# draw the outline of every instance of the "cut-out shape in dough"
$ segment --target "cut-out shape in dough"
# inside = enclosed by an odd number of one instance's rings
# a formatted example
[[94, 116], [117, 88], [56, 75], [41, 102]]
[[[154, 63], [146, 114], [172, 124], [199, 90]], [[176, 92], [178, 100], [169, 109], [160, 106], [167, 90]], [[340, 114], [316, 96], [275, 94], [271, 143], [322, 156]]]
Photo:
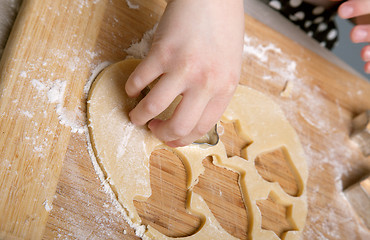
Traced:
[[246, 136], [241, 135], [240, 126], [238, 122], [237, 121], [225, 122], [221, 121], [221, 124], [223, 129], [223, 133], [220, 137], [221, 140], [225, 146], [228, 158], [229, 157], [237, 156], [241, 157], [246, 158], [245, 150], [249, 144], [251, 144], [252, 141]]
[[258, 200], [257, 205], [261, 212], [262, 218], [262, 229], [270, 230], [274, 232], [278, 236], [282, 239], [287, 231], [293, 231], [298, 230], [294, 222], [291, 218], [291, 205], [284, 205], [279, 202], [277, 195], [271, 192], [266, 200]]
[[258, 155], [255, 161], [255, 165], [258, 172], [266, 181], [273, 182], [278, 182], [285, 192], [292, 196], [297, 196], [300, 194], [299, 183], [301, 182], [298, 177], [299, 176], [293, 166], [289, 155], [285, 148], [282, 147], [275, 150]]
[[193, 234], [198, 230], [201, 225], [201, 218], [191, 214], [186, 210], [187, 202], [186, 171], [182, 161], [175, 154], [168, 150], [164, 149], [160, 149], [153, 151], [150, 157], [150, 178], [152, 191], [152, 195], [145, 201], [135, 201], [135, 206], [142, 220], [144, 225], [151, 225], [166, 236], [175, 237], [185, 237]]
[[199, 182], [194, 186], [193, 191], [203, 197], [203, 198], [212, 212], [225, 230], [232, 235], [240, 239], [247, 239], [248, 235], [248, 214], [240, 190], [238, 182], [239, 180], [239, 174], [217, 166], [212, 163], [212, 157], [208, 157], [202, 161], [205, 168], [204, 173], [199, 178]]
[[[279, 204], [290, 206], [290, 216], [296, 226], [297, 231], [289, 231], [284, 234], [285, 240], [298, 239], [303, 229], [307, 212], [306, 192], [307, 170], [304, 154], [297, 135], [278, 106], [271, 100], [262, 94], [245, 86], [238, 86], [234, 95], [222, 118], [222, 122], [230, 123], [236, 122], [238, 135], [251, 142], [241, 153], [243, 158], [236, 155], [228, 159], [225, 147], [221, 140], [216, 146], [204, 146], [196, 144], [169, 150], [181, 159], [185, 167], [187, 176], [186, 185], [188, 192], [188, 210], [203, 220], [198, 232], [184, 238], [180, 237], [175, 239], [237, 239], [223, 228], [212, 212], [203, 197], [191, 190], [197, 185], [205, 171], [202, 161], [210, 155], [213, 159], [213, 164], [219, 169], [224, 168], [239, 174], [239, 188], [242, 192], [243, 202], [247, 209], [249, 226], [248, 233], [248, 239], [279, 239], [274, 232], [262, 228], [262, 215], [255, 202], [267, 198], [272, 191], [279, 200]], [[129, 120], [128, 113], [138, 103], [138, 99], [130, 99], [125, 92], [124, 86], [127, 79], [140, 60], [126, 60], [110, 66], [100, 73], [90, 89], [87, 108], [89, 127], [89, 135], [97, 162], [101, 170], [100, 176], [103, 183], [113, 191], [119, 203], [123, 207], [127, 222], [136, 229], [139, 236], [155, 239], [174, 239], [161, 233], [150, 225], [142, 226], [143, 222], [135, 206], [134, 201], [147, 201], [152, 195], [149, 158], [153, 151], [163, 148], [168, 149], [164, 144], [153, 136], [146, 126], [136, 127]], [[277, 149], [282, 146], [286, 149], [299, 177], [301, 189], [299, 197], [293, 197], [285, 193], [279, 184], [266, 181], [259, 174], [255, 166], [255, 159], [262, 154]]]

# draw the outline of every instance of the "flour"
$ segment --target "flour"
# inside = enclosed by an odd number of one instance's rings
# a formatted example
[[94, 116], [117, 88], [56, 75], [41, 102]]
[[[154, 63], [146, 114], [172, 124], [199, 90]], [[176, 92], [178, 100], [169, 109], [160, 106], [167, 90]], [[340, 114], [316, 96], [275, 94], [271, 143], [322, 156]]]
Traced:
[[94, 67], [89, 78], [84, 87], [85, 100], [86, 98], [87, 100], [88, 93], [90, 89], [93, 82], [101, 71], [112, 63], [109, 63], [111, 62], [105, 61], [101, 63]]
[[77, 70], [78, 63], [81, 61], [79, 57], [77, 56], [75, 56], [71, 58], [67, 63], [68, 68], [73, 72]]
[[132, 9], [138, 9], [141, 7], [139, 5], [135, 4], [132, 3], [131, 0], [126, 0], [126, 2], [129, 8]]
[[[321, 179], [325, 176], [334, 176], [324, 181], [330, 181], [334, 187], [329, 194], [340, 193], [331, 201], [323, 201], [321, 193], [330, 191], [322, 185], [310, 186], [310, 181], [308, 182], [310, 191], [307, 195], [309, 204], [311, 204], [307, 220], [307, 225], [312, 224], [316, 228], [305, 228], [304, 239], [352, 239], [357, 232], [361, 231], [361, 226], [351, 217], [345, 218], [345, 216], [354, 216], [349, 207], [344, 207], [348, 202], [342, 193], [343, 187], [342, 178], [347, 176], [353, 170], [352, 160], [360, 158], [358, 151], [352, 145], [348, 137], [349, 133], [337, 127], [349, 125], [349, 119], [340, 106], [338, 99], [334, 99], [334, 110], [329, 112], [324, 106], [332, 106], [333, 104], [325, 99], [325, 92], [317, 86], [309, 84], [310, 80], [308, 76], [299, 76], [297, 70], [299, 63], [281, 49], [270, 43], [264, 43], [257, 39], [245, 35], [244, 42], [244, 57], [252, 60], [254, 64], [259, 64], [269, 70], [269, 74], [264, 74], [260, 79], [267, 84], [280, 84], [282, 88], [280, 94], [273, 96], [274, 101], [280, 105], [289, 121], [299, 133], [306, 133], [309, 128], [316, 130], [305, 134], [301, 139], [307, 159], [311, 179]], [[325, 151], [317, 149], [312, 143], [318, 143], [325, 146]], [[344, 227], [353, 231], [346, 231], [347, 236], [343, 236], [344, 232], [340, 230]], [[334, 212], [329, 209], [342, 209], [342, 213]], [[360, 90], [355, 93], [359, 96], [363, 94]], [[347, 94], [350, 98], [353, 93], [349, 91]], [[349, 90], [353, 86], [348, 86]]]
[[140, 237], [144, 237], [143, 236], [146, 230], [146, 226], [144, 225], [140, 225], [142, 226], [138, 226], [135, 230], [135, 234]]
[[46, 211], [49, 212], [53, 209], [53, 207], [51, 203], [50, 204], [48, 200], [45, 200], [43, 203], [44, 206]]
[[[146, 230], [146, 226], [134, 223], [132, 221], [124, 207], [118, 200], [115, 194], [110, 186], [110, 180], [105, 178], [105, 176], [97, 161], [92, 145], [89, 131], [85, 131], [86, 136], [87, 140], [87, 148], [96, 173], [102, 184], [105, 193], [109, 195], [115, 208], [119, 210], [123, 217], [130, 227], [134, 229], [136, 235], [142, 238]], [[140, 58], [144, 58], [147, 54], [150, 48], [151, 43], [153, 35], [155, 31], [156, 25], [154, 28], [146, 32], [143, 37], [139, 42], [134, 43], [127, 49], [124, 51], [129, 55], [128, 57]], [[110, 62], [102, 62], [94, 68], [89, 79], [86, 84], [84, 88], [84, 93], [86, 98], [93, 82], [96, 78], [99, 73], [105, 68], [110, 65]], [[124, 135], [121, 134], [122, 139], [121, 142], [121, 147], [117, 153], [117, 154], [122, 156], [126, 150], [126, 146], [132, 133], [134, 129], [133, 124], [129, 124], [124, 130]], [[143, 141], [143, 149], [146, 149]], [[124, 234], [126, 234], [126, 230], [124, 230]], [[146, 239], [145, 235], [143, 239]], [[92, 125], [89, 119], [90, 124]]]
[[[322, 107], [323, 92], [318, 86], [311, 86], [307, 83], [307, 79], [302, 78], [297, 75], [297, 62], [272, 43], [263, 44], [257, 39], [244, 35], [244, 57], [254, 58], [256, 63], [265, 66], [270, 70], [271, 75], [265, 75], [261, 78], [268, 83], [282, 83], [282, 90], [279, 97], [273, 99], [283, 108], [286, 116], [294, 127], [299, 131], [302, 127], [302, 118], [306, 123], [322, 132], [333, 135], [338, 135], [337, 138], [343, 139], [345, 136], [337, 131], [336, 127], [337, 121], [343, 121], [343, 114], [340, 110], [336, 113], [330, 113], [338, 115], [337, 120], [333, 121], [326, 109]], [[311, 144], [303, 144], [307, 154], [309, 155], [308, 160], [309, 167], [321, 167], [311, 165], [312, 154], [315, 154], [314, 159], [320, 159], [326, 163], [332, 165], [334, 170], [341, 176], [346, 173], [349, 166], [336, 164], [338, 162], [329, 160], [338, 158], [338, 155], [350, 157], [351, 153], [347, 152], [334, 142], [328, 142], [327, 145], [332, 145], [332, 150], [328, 153], [319, 153], [311, 148]], [[298, 109], [298, 111], [292, 111], [292, 109]], [[340, 188], [340, 182], [338, 182], [338, 188]]]
[[[61, 124], [65, 125], [71, 128], [71, 133], [82, 133], [86, 131], [86, 127], [84, 113], [77, 107], [72, 111], [67, 109], [64, 105], [65, 93], [67, 81], [58, 80], [52, 81], [51, 86], [47, 92], [47, 96], [50, 103], [56, 103], [55, 109], [57, 114], [58, 114], [58, 118]], [[36, 88], [44, 90], [44, 87], [36, 82], [35, 81]]]
[[36, 79], [32, 79], [31, 82], [33, 87], [36, 88], [37, 91], [40, 92], [44, 91], [48, 88], [47, 87], [43, 82], [42, 84], [42, 81]]
[[270, 52], [269, 51], [281, 54], [281, 49], [277, 47], [273, 44], [269, 43], [268, 45], [260, 45], [254, 46], [253, 47], [252, 42], [256, 40], [252, 38], [245, 34], [244, 37], [244, 41], [243, 52], [244, 54], [253, 55], [259, 59], [259, 61], [263, 62], [267, 62], [268, 59], [267, 52]]
[[32, 118], [34, 115], [35, 114], [28, 111], [25, 111], [21, 110], [21, 113], [25, 116], [29, 118]]
[[[287, 85], [289, 81], [289, 87], [293, 88], [296, 84], [294, 83], [301, 80], [299, 78], [297, 75], [297, 63], [286, 54], [278, 47], [272, 43], [269, 42], [265, 44], [261, 43], [257, 38], [249, 37], [246, 33], [244, 36], [243, 57], [250, 59], [255, 63], [263, 66], [270, 71], [269, 75], [265, 74], [261, 79], [266, 80], [266, 84], [271, 83], [282, 85], [281, 86], [283, 92]], [[289, 98], [289, 93], [285, 97]]]
[[131, 57], [141, 59], [145, 58], [145, 57], [148, 53], [150, 49], [153, 38], [153, 36], [156, 30], [157, 26], [157, 23], [153, 28], [144, 33], [143, 38], [138, 42], [133, 42], [129, 48], [125, 49], [125, 51], [128, 55], [128, 57]]
[[127, 149], [127, 144], [128, 144], [135, 127], [135, 125], [131, 123], [128, 123], [126, 127], [125, 125], [124, 131], [122, 135], [122, 138], [120, 144], [120, 148], [117, 149], [117, 157], [120, 158], [124, 155]]
[[27, 78], [27, 74], [26, 71], [21, 71], [19, 76], [22, 78]]
[[[67, 85], [67, 80], [62, 78], [56, 79], [53, 72], [48, 72], [49, 78], [42, 77], [40, 78], [35, 78], [30, 81], [32, 85], [38, 93], [34, 98], [38, 98], [42, 101], [47, 101], [55, 104], [55, 110], [58, 116], [59, 123], [71, 128], [71, 132], [76, 133], [82, 133], [86, 131], [85, 105], [84, 99], [86, 99], [88, 90], [93, 80], [103, 67], [109, 65], [105, 62], [98, 65], [96, 69], [94, 69], [91, 76], [84, 89], [84, 95], [80, 105], [78, 105], [73, 109], [68, 109], [65, 105], [65, 99], [69, 96], [66, 91]], [[56, 57], [62, 60], [66, 60], [66, 66], [71, 72], [76, 71], [82, 67], [82, 65], [87, 64], [88, 59], [96, 57], [97, 53], [90, 51], [84, 51], [84, 58], [78, 57], [78, 50], [74, 49], [70, 50], [76, 55], [70, 59], [67, 54], [57, 49], [51, 50]], [[40, 59], [35, 62], [29, 62], [27, 67], [28, 71], [23, 71], [20, 73], [20, 77], [24, 77], [28, 76], [28, 73], [33, 73], [37, 71], [43, 72], [43, 68], [38, 67], [40, 65], [44, 67], [52, 64], [51, 59]], [[45, 119], [47, 116], [47, 111], [43, 110]]]
[[66, 81], [63, 81], [59, 79], [58, 79], [53, 82], [47, 93], [47, 97], [48, 97], [50, 103], [54, 103], [63, 104], [65, 91], [66, 85]]
[[132, 222], [130, 217], [129, 217], [127, 212], [125, 209], [118, 200], [110, 185], [97, 161], [92, 145], [89, 130], [84, 133], [86, 134], [87, 144], [87, 149], [91, 159], [94, 168], [102, 184], [104, 192], [109, 195], [115, 208], [119, 210], [125, 220], [129, 225], [131, 228], [135, 229], [135, 232], [137, 236], [142, 237], [144, 233], [146, 228], [145, 225], [139, 225]]
[[84, 112], [80, 110], [77, 106], [73, 111], [71, 111], [64, 107], [63, 106], [62, 104], [58, 103], [56, 107], [56, 112], [57, 112], [60, 123], [71, 128], [71, 132], [74, 133], [78, 133], [82, 134], [86, 131], [86, 127], [85, 120]]

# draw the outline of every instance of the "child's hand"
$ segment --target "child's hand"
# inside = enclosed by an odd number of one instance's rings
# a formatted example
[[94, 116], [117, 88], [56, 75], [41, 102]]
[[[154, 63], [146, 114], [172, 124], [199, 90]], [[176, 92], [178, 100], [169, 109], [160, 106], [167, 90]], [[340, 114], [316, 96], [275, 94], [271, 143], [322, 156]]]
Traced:
[[[147, 56], [138, 66], [129, 78], [126, 84], [126, 92], [131, 97], [138, 96], [145, 87], [160, 76], [160, 80], [148, 94], [129, 114], [132, 122], [136, 125], [143, 125], [150, 121], [149, 126], [154, 135], [172, 147], [185, 146], [196, 140], [208, 132], [220, 118], [230, 101], [239, 81], [242, 58], [244, 22], [243, 0], [237, 0], [228, 1], [222, 0], [170, 0], [155, 33], [151, 49]], [[165, 121], [152, 119], [165, 110], [178, 95], [183, 95], [182, 100], [171, 118]]]
[[[339, 16], [345, 19], [357, 17], [356, 22], [358, 25], [353, 28], [351, 32], [351, 40], [356, 43], [365, 42], [370, 42], [370, 18], [364, 15], [370, 14], [370, 0], [348, 0], [340, 5], [338, 12]], [[362, 54], [362, 58], [366, 63], [364, 68], [365, 72], [370, 73], [370, 45], [363, 47]]]

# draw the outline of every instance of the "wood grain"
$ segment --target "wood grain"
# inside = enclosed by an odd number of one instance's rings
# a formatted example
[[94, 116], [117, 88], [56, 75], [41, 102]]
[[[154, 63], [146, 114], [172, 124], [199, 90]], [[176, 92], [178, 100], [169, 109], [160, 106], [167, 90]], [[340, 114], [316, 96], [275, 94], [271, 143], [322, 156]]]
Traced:
[[[32, 84], [33, 79], [45, 84], [60, 79], [66, 83], [66, 95], [62, 106], [73, 112], [83, 98], [83, 86], [97, 65], [102, 62], [115, 62], [126, 58], [125, 49], [134, 41], [140, 39], [144, 32], [152, 28], [162, 14], [165, 5], [164, 1], [130, 0], [135, 4], [139, 4], [139, 9], [129, 9], [124, 1], [117, 0], [85, 1], [47, 1], [25, 0], [0, 64], [0, 116], [0, 238], [13, 238], [44, 239], [67, 238], [84, 239], [89, 238], [138, 239], [102, 188], [86, 151], [86, 137], [82, 134], [71, 134], [69, 127], [59, 123], [54, 103], [50, 103]], [[370, 233], [359, 224], [355, 212], [346, 207], [348, 203], [342, 194], [342, 190], [370, 171], [370, 161], [351, 143], [349, 136], [352, 117], [370, 108], [370, 83], [346, 72], [250, 17], [246, 16], [245, 29], [255, 48], [272, 44], [282, 52], [266, 51], [267, 62], [251, 54], [244, 54], [241, 82], [268, 95], [279, 104], [298, 133], [306, 152], [310, 170], [310, 174], [307, 189], [309, 212], [303, 239], [370, 239]], [[279, 96], [288, 80], [293, 83], [292, 95], [286, 97]], [[49, 216], [43, 204], [46, 199], [53, 207]], [[291, 61], [297, 64], [292, 76], [287, 66]], [[37, 137], [34, 143], [28, 140]], [[286, 69], [283, 73], [275, 69]], [[44, 119], [44, 109], [47, 115]]]
[[249, 139], [245, 137], [240, 135], [240, 131], [237, 123], [235, 122], [223, 122], [221, 121], [219, 128], [220, 136], [220, 140], [224, 143], [226, 151], [228, 157], [238, 156], [241, 157], [246, 158], [246, 154], [243, 153], [243, 149], [244, 151], [248, 145], [252, 143], [253, 142]]
[[353, 118], [352, 123], [351, 140], [355, 142], [359, 147], [364, 155], [366, 156], [370, 156], [370, 110], [366, 110], [368, 111], [361, 113]]
[[370, 229], [370, 211], [369, 213], [370, 205], [370, 176], [353, 185], [346, 189], [345, 189], [344, 193], [349, 201], [351, 206], [357, 213], [359, 217], [362, 224], [366, 225], [367, 228]]
[[151, 225], [156, 229], [167, 236], [174, 237], [185, 237], [193, 234], [198, 231], [202, 223], [202, 219], [198, 216], [189, 214], [187, 209], [188, 193], [186, 186], [187, 178], [187, 173], [181, 159], [173, 153], [165, 149], [153, 151], [150, 158], [150, 175], [152, 194], [145, 202], [135, 201], [135, 206], [144, 224]]
[[289, 217], [291, 209], [291, 206], [285, 206], [278, 203], [277, 199], [270, 194], [266, 200], [258, 200], [256, 203], [261, 212], [262, 220], [262, 229], [268, 230], [272, 230], [275, 234], [281, 238], [283, 238], [285, 232], [291, 230], [295, 230], [297, 229], [293, 221]]
[[[60, 124], [55, 109], [56, 104], [48, 100], [47, 96], [38, 96], [38, 89], [32, 84], [36, 82], [44, 86], [48, 86], [49, 82], [59, 79], [61, 83], [65, 83], [65, 91], [70, 95], [59, 103], [66, 111], [73, 111], [81, 99], [84, 82], [78, 80], [86, 77], [89, 73], [89, 66], [91, 59], [86, 53], [94, 47], [104, 10], [99, 4], [95, 7], [87, 7], [79, 8], [78, 2], [56, 1], [36, 1], [30, 0], [24, 2], [21, 9], [1, 60], [0, 67], [1, 78], [0, 89], [1, 96], [0, 101], [0, 161], [7, 164], [8, 168], [0, 167], [0, 210], [0, 234], [7, 238], [8, 234], [22, 238], [29, 238], [38, 239], [42, 236], [48, 216], [48, 210], [52, 203], [71, 133], [70, 129]], [[76, 67], [78, 71], [67, 66], [71, 56], [82, 60]], [[56, 12], [62, 14], [63, 21], [56, 21], [56, 16], [49, 19]], [[85, 17], [74, 18], [78, 13]], [[87, 32], [83, 36], [80, 32]]]
[[280, 148], [273, 151], [267, 152], [260, 155], [255, 159], [255, 166], [258, 172], [266, 181], [271, 182], [278, 182], [282, 188], [285, 192], [292, 196], [299, 196], [300, 193], [299, 188], [300, 179], [295, 176], [299, 176], [292, 166], [288, 156], [284, 148]]
[[209, 157], [203, 160], [203, 165], [205, 168], [204, 174], [199, 177], [199, 183], [194, 186], [194, 191], [202, 196], [210, 209], [223, 228], [231, 235], [240, 239], [248, 239], [249, 226], [250, 222], [248, 219], [248, 211], [243, 200], [239, 185], [239, 174], [233, 172], [222, 168], [223, 167], [218, 167], [212, 163], [212, 158]]

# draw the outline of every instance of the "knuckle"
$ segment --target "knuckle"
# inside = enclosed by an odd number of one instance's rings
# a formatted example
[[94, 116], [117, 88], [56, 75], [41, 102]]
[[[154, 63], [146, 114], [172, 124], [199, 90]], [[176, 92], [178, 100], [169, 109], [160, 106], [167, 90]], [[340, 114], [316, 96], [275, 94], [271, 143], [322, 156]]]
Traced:
[[194, 67], [194, 63], [187, 67], [187, 71], [191, 73], [193, 77], [189, 79], [191, 80], [190, 84], [195, 85], [200, 89], [205, 90], [209, 95], [214, 95], [218, 93], [222, 93], [227, 95], [231, 95], [234, 91], [239, 82], [240, 78], [240, 72], [233, 70], [226, 70], [217, 64], [212, 65], [203, 67], [195, 66]]
[[143, 110], [146, 114], [151, 115], [154, 117], [157, 115], [160, 110], [160, 104], [158, 102], [154, 101], [143, 100], [142, 107]]
[[169, 127], [169, 129], [172, 133], [173, 137], [179, 139], [177, 138], [182, 138], [188, 136], [192, 129], [190, 126], [183, 124], [171, 124]]
[[155, 50], [154, 50], [156, 54], [155, 55], [158, 62], [161, 66], [165, 66], [171, 58], [173, 52], [172, 48], [170, 44], [156, 44], [154, 47]]
[[226, 74], [225, 81], [221, 85], [219, 89], [222, 91], [222, 95], [226, 96], [230, 96], [234, 93], [239, 82], [240, 78], [239, 74], [237, 74], [230, 72], [232, 73]]
[[228, 79], [230, 84], [235, 86], [239, 83], [240, 79], [240, 71], [236, 72], [231, 71], [229, 74], [229, 78]]
[[142, 82], [140, 78], [138, 77], [134, 77], [134, 76], [128, 81], [127, 82], [125, 86], [126, 93], [130, 96], [137, 94], [141, 89], [142, 87]]
[[236, 90], [237, 84], [229, 84], [225, 86], [224, 89], [224, 93], [226, 96], [230, 96], [234, 94], [235, 90]]
[[196, 134], [200, 136], [203, 136], [208, 133], [208, 131], [212, 128], [207, 124], [198, 124], [196, 128]]
[[214, 70], [201, 69], [197, 69], [197, 67], [192, 68], [194, 76], [191, 81], [191, 84], [197, 86], [197, 88], [201, 89], [210, 94], [217, 92], [217, 89], [220, 87], [215, 80], [216, 80], [217, 75]]

